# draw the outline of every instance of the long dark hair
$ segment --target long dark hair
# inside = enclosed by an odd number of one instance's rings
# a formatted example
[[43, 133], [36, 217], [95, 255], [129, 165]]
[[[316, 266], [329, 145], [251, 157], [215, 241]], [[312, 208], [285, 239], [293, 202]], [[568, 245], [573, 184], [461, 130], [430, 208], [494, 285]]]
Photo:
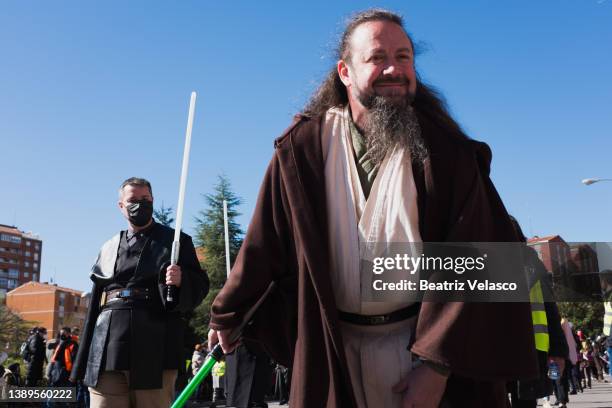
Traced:
[[[413, 106], [417, 112], [425, 116], [439, 127], [448, 132], [461, 138], [469, 139], [459, 125], [451, 116], [448, 110], [446, 102], [439, 92], [433, 87], [422, 82], [417, 74], [417, 86]], [[348, 102], [348, 96], [346, 88], [342, 82], [335, 66], [329, 71], [322, 83], [312, 95], [302, 111], [303, 115], [310, 117], [321, 116], [332, 107], [345, 106]], [[394, 23], [400, 26], [404, 31], [413, 45], [414, 43], [404, 27], [403, 20], [400, 15], [384, 9], [369, 9], [355, 14], [349, 18], [335, 53], [337, 59], [348, 61], [351, 57], [349, 43], [352, 34], [359, 25], [373, 21], [385, 21]]]

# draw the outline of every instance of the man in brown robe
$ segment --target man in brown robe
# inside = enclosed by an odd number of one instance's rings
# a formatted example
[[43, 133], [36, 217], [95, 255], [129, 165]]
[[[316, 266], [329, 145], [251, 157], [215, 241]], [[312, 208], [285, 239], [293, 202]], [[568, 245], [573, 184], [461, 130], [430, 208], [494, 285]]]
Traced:
[[[330, 240], [330, 225], [337, 225], [329, 198], [329, 146], [325, 136], [333, 113], [348, 118], [358, 184], [365, 200], [376, 187], [377, 172], [388, 166], [398, 147], [409, 153], [404, 164], [412, 173], [409, 178], [412, 189], [395, 186], [395, 191], [415, 191], [410, 197], [400, 197], [406, 201], [407, 235], [428, 242], [518, 242], [508, 215], [490, 179], [491, 152], [486, 144], [469, 139], [447, 112], [438, 96], [418, 79], [414, 67], [414, 48], [399, 16], [385, 10], [369, 10], [353, 16], [340, 40], [337, 64], [304, 110], [275, 143], [275, 151], [261, 188], [252, 221], [228, 281], [212, 305], [210, 344], [219, 340], [225, 352], [230, 352], [236, 344], [227, 344], [230, 331], [239, 325], [246, 311], [252, 307], [273, 280], [278, 286], [260, 307], [244, 336], [260, 341], [275, 361], [292, 368], [291, 407], [356, 407], [365, 405], [355, 386], [355, 367], [346, 350], [346, 316], [365, 322], [377, 320], [339, 310], [342, 299], [337, 282], [338, 272], [329, 267], [341, 256], [331, 252], [339, 246]], [[400, 393], [402, 407], [505, 407], [505, 380], [538, 376], [529, 303], [504, 303], [424, 302], [420, 306], [409, 352], [426, 362], [410, 370], [392, 389], [379, 391]], [[372, 367], [361, 366], [362, 379]], [[392, 312], [383, 316], [398, 316]]]

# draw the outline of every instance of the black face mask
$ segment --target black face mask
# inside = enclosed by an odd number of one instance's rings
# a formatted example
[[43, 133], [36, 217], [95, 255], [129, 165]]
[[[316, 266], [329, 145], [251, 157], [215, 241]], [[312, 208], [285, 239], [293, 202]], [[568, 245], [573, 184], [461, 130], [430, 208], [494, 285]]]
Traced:
[[151, 220], [153, 213], [153, 202], [145, 199], [130, 204], [126, 206], [128, 214], [129, 221], [134, 225], [138, 227], [144, 226]]
[[60, 339], [64, 341], [68, 339], [69, 337], [66, 335], [62, 335], [61, 334]]

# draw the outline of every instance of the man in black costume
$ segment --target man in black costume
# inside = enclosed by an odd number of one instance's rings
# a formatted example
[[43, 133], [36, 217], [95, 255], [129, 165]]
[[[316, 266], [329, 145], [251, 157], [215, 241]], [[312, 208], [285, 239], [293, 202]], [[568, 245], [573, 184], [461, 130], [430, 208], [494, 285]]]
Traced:
[[[178, 265], [170, 265], [170, 259], [174, 230], [155, 222], [153, 218], [153, 196], [150, 182], [140, 178], [129, 178], [120, 185], [118, 207], [128, 222], [128, 229], [119, 233], [103, 245], [91, 273], [93, 285], [91, 302], [81, 339], [81, 345], [71, 377], [72, 382], [81, 379], [90, 388], [92, 408], [99, 407], [169, 407], [173, 396], [174, 384], [181, 361], [183, 347], [184, 313], [193, 310], [203, 299], [208, 291], [209, 284], [207, 275], [200, 267], [191, 237], [181, 233]], [[166, 285], [176, 286], [178, 294], [173, 302], [167, 302], [165, 294]]]
[[42, 376], [43, 367], [45, 360], [45, 339], [48, 331], [43, 327], [35, 327], [33, 330], [33, 334], [28, 338], [26, 347], [29, 359], [28, 361], [25, 385], [29, 387], [33, 387], [38, 386]]

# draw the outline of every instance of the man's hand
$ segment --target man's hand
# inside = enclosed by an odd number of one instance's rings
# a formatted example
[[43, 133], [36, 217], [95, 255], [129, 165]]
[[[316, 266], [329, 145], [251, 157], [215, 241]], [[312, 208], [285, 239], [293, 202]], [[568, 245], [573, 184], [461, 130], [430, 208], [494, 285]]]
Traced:
[[393, 387], [393, 392], [399, 393], [403, 393], [402, 408], [437, 408], [439, 405], [446, 387], [447, 377], [438, 373], [426, 365], [422, 365], [408, 373], [406, 377]]
[[565, 365], [565, 358], [561, 357], [551, 356], [549, 356], [549, 360], [550, 362], [554, 362], [558, 365], [559, 369], [559, 373], [561, 377], [562, 376], [564, 371]]
[[176, 265], [171, 265], [167, 267], [166, 272], [166, 285], [172, 285], [178, 287], [180, 287], [182, 279], [182, 272], [180, 266]]
[[208, 335], [208, 348], [210, 352], [218, 341], [219, 342], [224, 353], [226, 354], [230, 353], [238, 346], [240, 342], [236, 341], [230, 344], [229, 342], [229, 338], [231, 331], [230, 329], [223, 330], [217, 331], [210, 328]]

